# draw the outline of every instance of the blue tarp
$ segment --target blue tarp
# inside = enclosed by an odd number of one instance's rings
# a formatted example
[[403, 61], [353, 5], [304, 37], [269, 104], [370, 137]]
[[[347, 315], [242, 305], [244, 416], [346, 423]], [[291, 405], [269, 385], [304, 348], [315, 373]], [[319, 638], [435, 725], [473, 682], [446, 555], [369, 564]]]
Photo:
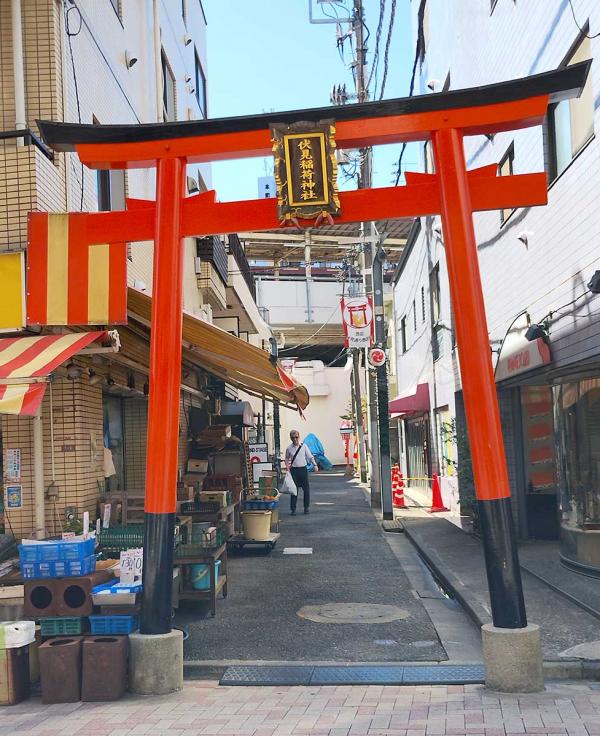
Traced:
[[[320, 469], [325, 470], [332, 470], [332, 464], [325, 455], [323, 446], [319, 439], [312, 433], [305, 437], [304, 442], [315, 458]], [[309, 471], [314, 470], [313, 464], [307, 466]]]

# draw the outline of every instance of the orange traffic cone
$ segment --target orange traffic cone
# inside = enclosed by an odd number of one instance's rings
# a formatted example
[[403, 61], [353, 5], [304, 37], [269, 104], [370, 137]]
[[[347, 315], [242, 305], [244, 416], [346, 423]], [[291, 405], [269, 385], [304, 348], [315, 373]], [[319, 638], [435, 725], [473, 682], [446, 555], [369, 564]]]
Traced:
[[432, 513], [448, 511], [450, 510], [444, 506], [441, 494], [440, 484], [438, 475], [434, 474], [433, 476], [432, 489], [432, 505], [428, 512]]
[[392, 492], [393, 508], [405, 508], [403, 485], [402, 475], [400, 471], [399, 466], [395, 465], [392, 469]]

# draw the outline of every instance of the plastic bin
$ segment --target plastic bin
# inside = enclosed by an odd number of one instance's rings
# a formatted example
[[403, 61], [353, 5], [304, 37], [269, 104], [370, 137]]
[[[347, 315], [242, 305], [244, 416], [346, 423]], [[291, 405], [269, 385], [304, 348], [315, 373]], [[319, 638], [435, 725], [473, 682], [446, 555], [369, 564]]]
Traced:
[[40, 619], [41, 633], [43, 637], [71, 635], [78, 635], [83, 633], [84, 629], [84, 619], [81, 617], [49, 617]]
[[220, 504], [216, 502], [203, 502], [190, 501], [181, 503], [181, 514], [202, 513], [218, 513], [220, 509]]
[[25, 542], [19, 545], [19, 557], [21, 563], [39, 563], [59, 561], [81, 561], [94, 554], [95, 546], [95, 537], [91, 536], [86, 540], [81, 539], [52, 541], [33, 541]]
[[270, 539], [271, 511], [245, 511], [241, 513], [244, 530], [244, 535], [246, 539], [258, 541], [267, 541]]
[[278, 508], [279, 502], [277, 501], [255, 500], [249, 500], [244, 502], [244, 510], [272, 510]]
[[94, 587], [92, 591], [92, 600], [94, 605], [102, 606], [127, 605], [135, 605], [137, 593], [141, 592], [142, 588], [142, 582], [134, 583], [130, 585], [122, 584], [117, 580], [105, 584]]
[[[191, 573], [190, 580], [193, 588], [197, 590], [206, 590], [210, 589], [210, 564], [196, 564], [191, 566]], [[218, 584], [220, 571], [221, 560], [217, 560], [215, 563], [215, 586]]]
[[91, 615], [89, 618], [92, 635], [102, 635], [106, 634], [119, 635], [127, 635], [138, 629], [138, 617], [131, 615]]
[[94, 572], [96, 568], [96, 559], [94, 554], [92, 554], [81, 560], [77, 559], [69, 560], [61, 560], [50, 562], [20, 562], [22, 578], [26, 580], [49, 578], [56, 578], [82, 576], [90, 574]]
[[35, 622], [31, 621], [5, 621], [0, 623], [0, 650], [16, 648], [29, 645], [35, 640]]

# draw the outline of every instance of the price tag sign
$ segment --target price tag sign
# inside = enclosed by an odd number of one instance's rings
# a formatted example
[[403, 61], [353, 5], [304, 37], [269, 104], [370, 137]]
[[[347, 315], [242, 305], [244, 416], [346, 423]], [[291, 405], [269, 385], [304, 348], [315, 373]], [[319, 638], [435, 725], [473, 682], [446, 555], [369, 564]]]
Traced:
[[120, 553], [120, 582], [126, 584], [132, 584], [137, 580], [141, 579], [143, 570], [143, 549], [132, 549]]
[[75, 532], [63, 532], [62, 534], [62, 538], [63, 540], [67, 540], [71, 539], [75, 537]]
[[143, 572], [143, 548], [139, 548], [134, 550], [134, 571], [136, 580], [141, 580]]
[[107, 503], [104, 508], [103, 523], [103, 527], [104, 529], [108, 529], [110, 525], [111, 508], [111, 504]]
[[89, 539], [90, 520], [89, 512], [87, 510], [83, 515], [83, 538], [85, 539]]
[[120, 583], [133, 584], [135, 580], [135, 573], [134, 550], [128, 550], [120, 553]]

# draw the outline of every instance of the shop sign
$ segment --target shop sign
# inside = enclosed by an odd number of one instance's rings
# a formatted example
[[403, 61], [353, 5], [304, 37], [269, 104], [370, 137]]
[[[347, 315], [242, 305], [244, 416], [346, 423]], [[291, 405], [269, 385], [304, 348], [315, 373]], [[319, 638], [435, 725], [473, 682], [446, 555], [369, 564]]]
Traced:
[[383, 366], [386, 362], [386, 353], [383, 349], [378, 347], [374, 347], [369, 351], [368, 356], [369, 363], [376, 368]]
[[275, 164], [275, 178], [278, 202], [278, 216], [284, 221], [317, 217], [319, 221], [325, 218], [333, 224], [332, 216], [340, 214], [340, 204], [337, 192], [337, 165], [335, 157], [335, 127], [330, 120], [316, 124], [302, 123], [292, 125], [276, 124], [271, 126]]
[[341, 302], [342, 318], [344, 327], [345, 339], [345, 345], [349, 348], [369, 348], [373, 344], [374, 336], [373, 305], [371, 296], [361, 296], [359, 297], [342, 298]]
[[496, 383], [551, 363], [552, 359], [549, 345], [541, 337], [531, 342], [525, 338], [525, 333], [530, 325], [529, 314], [523, 314], [512, 326], [502, 345], [495, 370], [495, 377]]
[[19, 481], [21, 478], [21, 448], [9, 448], [5, 451], [4, 466], [4, 478], [8, 481]]
[[259, 443], [255, 444], [249, 444], [249, 454], [251, 463], [262, 462], [268, 462], [268, 448], [266, 443]]
[[18, 509], [22, 508], [23, 504], [22, 485], [8, 485], [5, 487], [6, 503], [6, 509]]

